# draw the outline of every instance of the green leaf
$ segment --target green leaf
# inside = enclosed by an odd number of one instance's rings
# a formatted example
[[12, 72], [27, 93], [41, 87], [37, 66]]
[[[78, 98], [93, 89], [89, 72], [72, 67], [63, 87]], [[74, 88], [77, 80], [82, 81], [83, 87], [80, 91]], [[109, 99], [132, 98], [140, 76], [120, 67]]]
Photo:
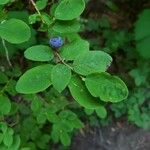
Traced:
[[0, 70], [0, 84], [6, 83], [8, 81], [8, 77], [2, 72]]
[[3, 114], [1, 115], [5, 115], [9, 113], [11, 109], [11, 104], [9, 99], [8, 98], [8, 97], [1, 95], [0, 96], [0, 115]]
[[127, 98], [128, 94], [128, 90], [124, 82], [119, 78], [115, 76], [111, 76], [110, 74], [106, 73], [101, 73], [99, 74], [94, 74], [87, 76], [87, 77], [85, 81], [86, 86], [90, 93], [95, 97], [100, 97], [101, 100], [108, 102], [108, 101], [113, 102], [119, 102]]
[[16, 88], [17, 92], [27, 94], [37, 93], [41, 91], [43, 91], [49, 87], [52, 83], [51, 82], [51, 71], [53, 66], [49, 64], [44, 64], [46, 65], [41, 65], [33, 68], [24, 73], [20, 78], [17, 83]]
[[61, 143], [65, 146], [69, 146], [71, 143], [71, 139], [67, 132], [63, 132], [65, 131], [61, 132], [60, 137]]
[[69, 110], [64, 110], [59, 113], [59, 117], [63, 120], [67, 120], [65, 119], [70, 120], [71, 120], [71, 121], [76, 119], [77, 117], [77, 115], [71, 111]]
[[84, 127], [84, 124], [77, 118], [74, 120], [69, 122], [71, 125], [72, 123], [72, 126], [76, 129], [80, 129]]
[[17, 93], [15, 89], [16, 83], [16, 81], [14, 80], [9, 80], [9, 81], [5, 90], [10, 94], [13, 96], [15, 96]]
[[47, 24], [48, 26], [54, 23], [54, 19], [46, 13], [42, 13], [42, 17], [46, 25]]
[[52, 85], [53, 83], [54, 88], [60, 92], [62, 92], [66, 87], [68, 85], [71, 78], [71, 69], [69, 67], [62, 64], [58, 64], [54, 67], [53, 67], [51, 75]]
[[9, 128], [8, 129], [6, 133], [5, 132], [3, 139], [3, 143], [8, 147], [10, 147], [12, 145], [13, 141], [13, 131], [12, 133], [13, 130]]
[[38, 21], [40, 21], [40, 17], [38, 13], [36, 13], [29, 16], [29, 24], [33, 24], [37, 22]]
[[45, 135], [40, 136], [39, 140], [36, 142], [38, 147], [41, 149], [47, 149], [47, 145], [48, 145], [50, 140], [50, 136], [47, 134], [43, 134]]
[[77, 59], [74, 60], [73, 67], [74, 65], [74, 70], [78, 73], [84, 75], [88, 75], [94, 73], [96, 73], [105, 72], [110, 65], [112, 61], [112, 59], [110, 55], [102, 51], [88, 51], [90, 52], [84, 53], [82, 54], [75, 58]]
[[148, 75], [147, 77], [148, 73], [147, 67], [146, 64], [143, 68], [142, 66], [142, 69], [138, 67], [139, 68], [132, 69], [129, 73], [130, 76], [134, 79], [136, 86], [141, 86], [143, 83], [143, 86], [146, 82]]
[[51, 137], [52, 139], [55, 143], [59, 141], [60, 133], [61, 129], [60, 124], [53, 124], [52, 128]]
[[49, 46], [41, 45], [35, 45], [37, 46], [33, 46], [29, 48], [25, 51], [24, 55], [27, 59], [35, 61], [48, 61], [52, 60], [54, 56], [52, 50]]
[[[30, 137], [32, 141], [34, 141], [38, 138], [36, 137], [41, 137], [41, 133], [43, 132], [41, 132], [39, 127], [37, 126], [35, 126], [32, 130], [30, 134]], [[35, 115], [36, 115], [36, 114], [35, 113]], [[39, 141], [39, 138], [38, 139]]]
[[136, 46], [137, 50], [142, 57], [146, 59], [149, 59], [150, 57], [149, 42], [150, 44], [150, 29], [149, 31], [150, 23], [150, 9], [145, 9], [139, 16], [139, 18], [135, 24], [135, 28], [134, 30], [135, 34]]
[[138, 42], [137, 42], [136, 46], [137, 50], [142, 57], [146, 59], [149, 59], [150, 57], [150, 47], [149, 49], [150, 41], [150, 36], [146, 38], [145, 38]]
[[92, 115], [94, 113], [94, 109], [89, 109], [85, 108], [84, 110], [87, 116], [88, 115]]
[[2, 143], [3, 139], [3, 133], [0, 133], [0, 145]]
[[63, 20], [71, 20], [80, 16], [83, 11], [85, 7], [85, 1], [83, 0], [61, 0], [59, 4], [55, 10], [55, 12], [54, 16], [56, 19]]
[[64, 125], [64, 130], [69, 132], [73, 131], [73, 128], [79, 129], [83, 127], [83, 123], [80, 121], [75, 113], [69, 110], [64, 110], [63, 112], [62, 110], [59, 114], [60, 119], [61, 117], [62, 125]]
[[45, 8], [47, 4], [48, 0], [38, 0], [37, 2], [36, 0], [36, 5], [39, 10], [41, 10]]
[[33, 112], [35, 112], [39, 110], [40, 110], [40, 107], [41, 109], [43, 102], [42, 104], [42, 99], [39, 97], [35, 95], [34, 94], [31, 104], [31, 108]]
[[135, 24], [135, 38], [136, 40], [140, 40], [149, 36], [150, 36], [150, 29], [149, 31], [150, 25], [150, 9], [145, 9], [139, 16], [139, 18]]
[[13, 136], [11, 135], [5, 134], [3, 140], [4, 144], [9, 147], [12, 145], [13, 141]]
[[98, 115], [98, 117], [102, 118], [106, 118], [107, 114], [107, 109], [106, 111], [105, 107], [102, 106], [100, 107], [95, 110], [97, 115]]
[[74, 60], [78, 55], [82, 55], [81, 54], [89, 51], [89, 43], [87, 41], [80, 39], [78, 40], [76, 40], [70, 43], [63, 46], [60, 52], [61, 57], [66, 60]]
[[18, 150], [21, 142], [20, 137], [17, 135], [15, 135], [13, 139], [13, 142], [10, 148], [6, 149], [9, 150]]
[[14, 44], [22, 43], [26, 41], [28, 41], [31, 36], [31, 32], [29, 26], [24, 22], [18, 19], [12, 19], [8, 20], [0, 24], [0, 36], [7, 41]]
[[16, 48], [23, 50], [28, 48], [36, 44], [37, 43], [37, 39], [36, 34], [37, 36], [37, 31], [35, 29], [31, 28], [31, 36], [27, 42], [24, 42], [20, 44], [17, 44]]
[[76, 101], [82, 106], [86, 108], [93, 109], [97, 108], [101, 105], [100, 104], [96, 98], [92, 97], [88, 91], [87, 90], [82, 80], [79, 78], [75, 76], [73, 76], [69, 85], [69, 89], [71, 93], [71, 94]]
[[3, 5], [8, 3], [9, 2], [11, 1], [9, 0], [0, 0], [0, 5]]
[[2, 122], [0, 122], [0, 129], [4, 134], [7, 130], [7, 128], [8, 128], [6, 123]]
[[54, 113], [48, 112], [47, 113], [47, 120], [52, 123], [56, 123], [60, 121], [59, 117], [57, 117], [59, 116]]
[[80, 25], [78, 21], [74, 20], [72, 21], [58, 21], [54, 24], [53, 29], [54, 31], [62, 34], [65, 33], [74, 33], [79, 31], [80, 27]]
[[7, 128], [7, 132], [9, 135], [13, 135], [14, 134], [14, 130], [11, 128]]
[[[19, 10], [21, 11], [17, 10], [12, 10], [12, 9], [8, 11], [7, 14], [7, 18], [10, 19], [15, 19], [13, 18], [21, 20], [28, 24], [28, 22], [29, 12], [26, 10]], [[11, 1], [12, 1], [13, 0], [11, 0]]]
[[44, 124], [45, 123], [47, 118], [45, 109], [44, 109], [40, 110], [40, 111], [37, 115], [37, 123], [40, 124]]

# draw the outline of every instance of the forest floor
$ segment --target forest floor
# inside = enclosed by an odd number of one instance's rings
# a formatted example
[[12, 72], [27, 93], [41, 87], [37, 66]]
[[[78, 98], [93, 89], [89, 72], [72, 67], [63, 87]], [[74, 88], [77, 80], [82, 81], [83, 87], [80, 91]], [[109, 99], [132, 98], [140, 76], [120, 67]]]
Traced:
[[115, 123], [117, 124], [110, 125], [106, 127], [96, 128], [90, 129], [92, 130], [84, 131], [81, 135], [81, 132], [78, 132], [74, 137], [72, 141], [73, 141], [70, 150], [150, 150], [150, 130], [146, 130], [138, 128], [132, 125], [126, 124], [121, 125], [120, 123]]

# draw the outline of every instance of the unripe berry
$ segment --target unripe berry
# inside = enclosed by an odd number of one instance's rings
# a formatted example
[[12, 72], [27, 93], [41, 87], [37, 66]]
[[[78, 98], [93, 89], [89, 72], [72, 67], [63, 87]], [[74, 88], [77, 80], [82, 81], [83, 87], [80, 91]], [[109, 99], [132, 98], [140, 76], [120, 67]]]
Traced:
[[52, 37], [54, 38], [50, 38], [49, 43], [52, 48], [56, 49], [61, 47], [64, 43], [63, 39], [60, 37]]

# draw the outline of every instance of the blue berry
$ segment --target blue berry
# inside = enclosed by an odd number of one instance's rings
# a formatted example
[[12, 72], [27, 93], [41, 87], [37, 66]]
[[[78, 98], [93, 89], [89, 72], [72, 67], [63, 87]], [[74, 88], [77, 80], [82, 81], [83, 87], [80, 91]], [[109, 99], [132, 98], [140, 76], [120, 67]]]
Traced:
[[64, 43], [63, 39], [60, 37], [52, 37], [54, 38], [50, 38], [49, 43], [52, 48], [56, 49], [61, 47]]

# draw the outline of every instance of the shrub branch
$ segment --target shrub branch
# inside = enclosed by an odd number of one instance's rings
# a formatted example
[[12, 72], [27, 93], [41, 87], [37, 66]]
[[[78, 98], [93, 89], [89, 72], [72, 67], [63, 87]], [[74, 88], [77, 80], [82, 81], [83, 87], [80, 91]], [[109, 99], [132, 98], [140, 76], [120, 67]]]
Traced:
[[6, 40], [2, 39], [2, 43], [5, 51], [6, 57], [7, 60], [10, 67], [12, 67], [12, 65], [9, 57], [9, 53], [5, 43], [5, 41]]
[[34, 1], [35, 0], [30, 0], [30, 1], [34, 7], [40, 17], [42, 22], [45, 23], [44, 19], [43, 18], [41, 13], [37, 7]]

